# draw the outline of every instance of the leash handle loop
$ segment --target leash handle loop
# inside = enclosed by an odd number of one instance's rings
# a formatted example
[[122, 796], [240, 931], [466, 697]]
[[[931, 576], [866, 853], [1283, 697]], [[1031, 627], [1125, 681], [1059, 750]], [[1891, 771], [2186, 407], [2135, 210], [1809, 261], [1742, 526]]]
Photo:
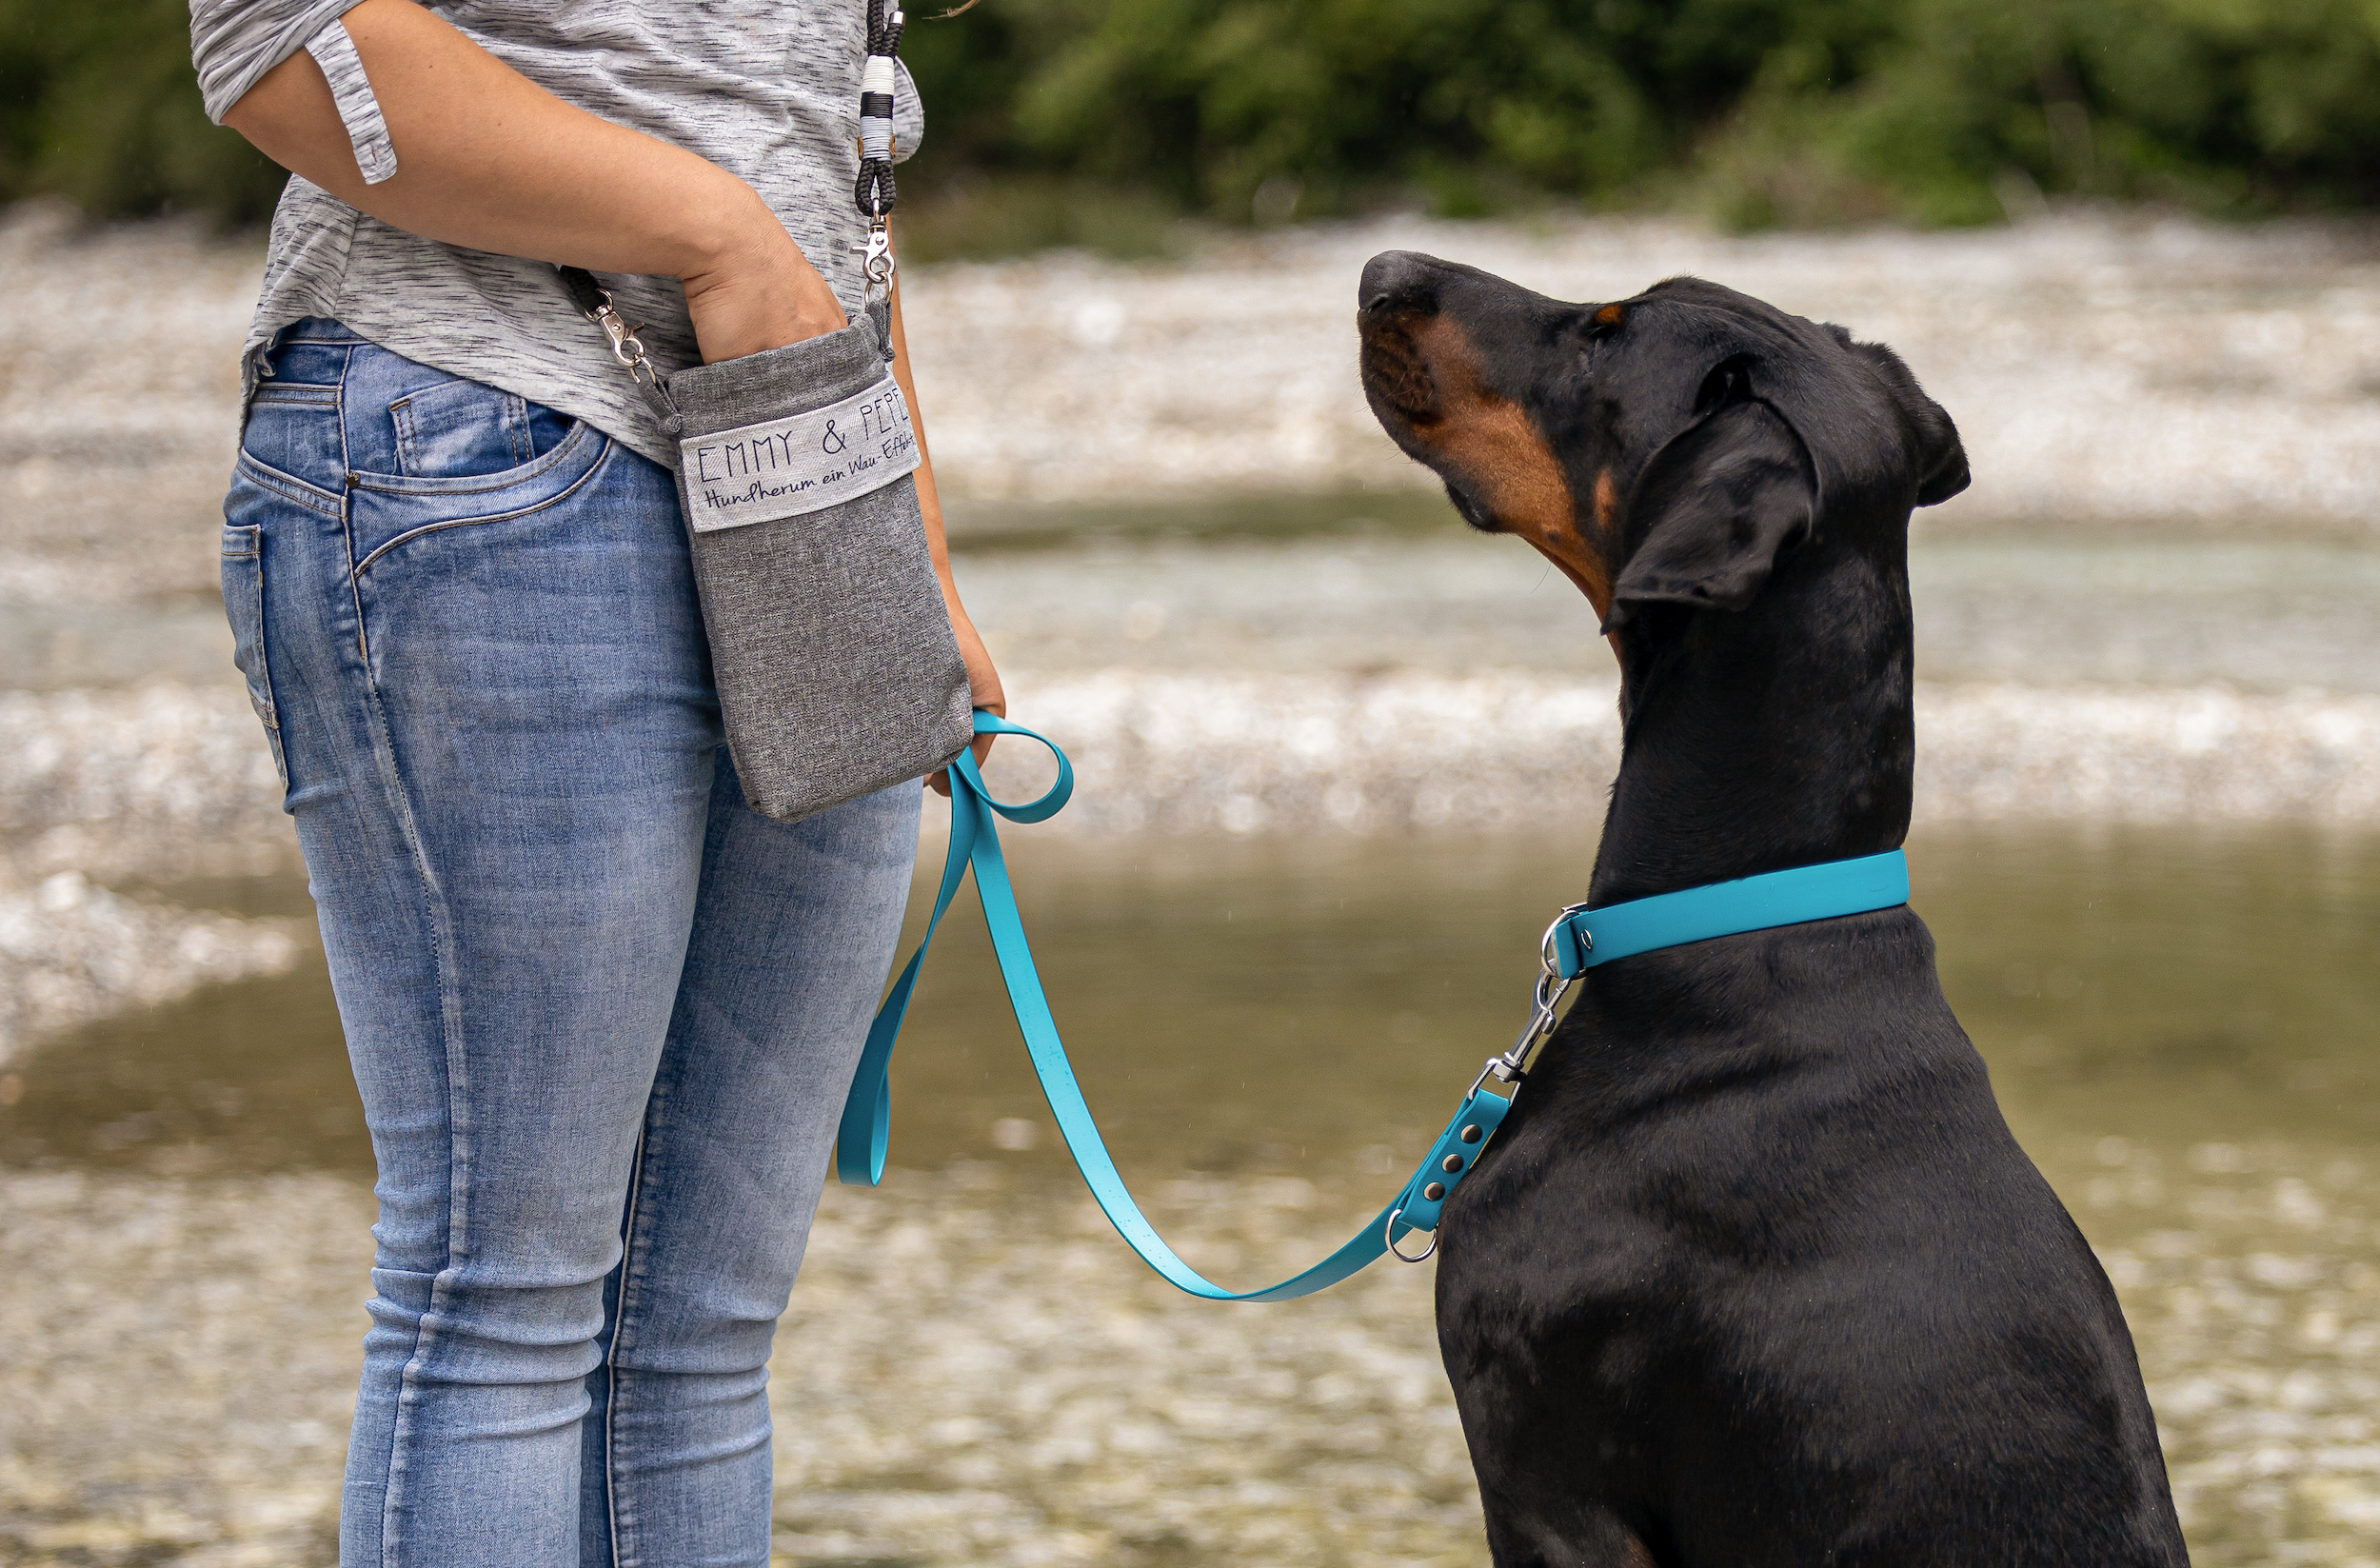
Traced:
[[1003, 803], [993, 796], [982, 778], [971, 748], [962, 752], [953, 764], [988, 807], [1013, 822], [1028, 824], [1046, 821], [1069, 803], [1074, 786], [1072, 764], [1061, 748], [1038, 732], [980, 708], [975, 713], [975, 732], [980, 735], [1012, 734], [1029, 739], [1047, 748], [1057, 764], [1057, 775], [1050, 787], [1033, 801], [1019, 804]]

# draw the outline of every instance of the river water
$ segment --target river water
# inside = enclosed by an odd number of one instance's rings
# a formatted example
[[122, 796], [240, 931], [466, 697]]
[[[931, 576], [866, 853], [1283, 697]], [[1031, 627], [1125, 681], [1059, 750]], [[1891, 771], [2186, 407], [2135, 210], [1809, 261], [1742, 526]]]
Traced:
[[[2196, 1560], [2204, 1564], [2380, 1562], [2380, 813], [2367, 804], [2380, 763], [2380, 548], [2359, 538], [1926, 534], [1913, 553], [1923, 695], [1914, 903], [1938, 938], [1945, 988], [1989, 1063], [2007, 1117], [2105, 1260], [2133, 1325]], [[1150, 1214], [1199, 1267], [1241, 1285], [1301, 1267], [1378, 1205], [1485, 1055], [1518, 1026], [1539, 927], [1583, 886], [1611, 749], [1608, 657], [1579, 602], [1522, 549], [1454, 531], [1437, 503], [1380, 499], [1074, 514], [980, 535], [959, 569], [1012, 678], [1017, 709], [1081, 752], [1082, 801], [1053, 824], [1007, 831], [1027, 923], [1090, 1101]], [[892, 1176], [877, 1192], [829, 1189], [777, 1356], [780, 1561], [815, 1565], [1477, 1563], [1477, 1501], [1431, 1335], [1427, 1269], [1384, 1265], [1316, 1300], [1262, 1308], [1192, 1302], [1147, 1274], [1086, 1202], [1051, 1134], [974, 918], [962, 912], [937, 946], [896, 1065]], [[367, 1260], [369, 1161], [318, 952], [294, 966], [47, 1037], [0, 1079], [0, 1564], [291, 1565], [327, 1563]], [[19, 607], [0, 621], [30, 746], [214, 703], [220, 623], [203, 610]], [[270, 814], [180, 817], [259, 846], [228, 868], [144, 849], [117, 883], [124, 909], [208, 911], [228, 930], [302, 931], [310, 911]], [[145, 830], [130, 794], [77, 825], [91, 866]], [[1032, 786], [1033, 760], [1011, 750], [994, 760], [1006, 793]], [[247, 767], [247, 720], [228, 692], [234, 729], [207, 743]], [[1170, 704], [1206, 725], [1157, 735], [1144, 710]], [[1302, 774], [1265, 761], [1303, 749], [1337, 760]], [[1433, 713], [1435, 728], [1379, 728], [1378, 713]]]
[[[831, 1191], [777, 1365], [784, 1560], [806, 1563], [1477, 1561], [1476, 1508], [1432, 1344], [1424, 1269], [1389, 1266], [1317, 1300], [1271, 1308], [1197, 1304], [1152, 1280], [1086, 1207], [1050, 1135], [977, 923], [958, 920], [936, 949], [896, 1065], [893, 1181], [880, 1193]], [[2380, 836], [2306, 828], [1935, 828], [1913, 843], [1917, 904], [1940, 941], [1945, 987], [1990, 1064], [2008, 1118], [2108, 1262], [2133, 1325], [2198, 1562], [2370, 1562], [2380, 1541]], [[250, 1496], [265, 1466], [279, 1506], [318, 1521], [329, 1505], [359, 1299], [368, 1158], [319, 963], [60, 1041], [27, 1067], [0, 1132], [12, 1220], [0, 1305], [17, 1356], [56, 1336], [91, 1359], [9, 1374], [30, 1397], [9, 1418], [18, 1476], [48, 1480], [0, 1512], [0, 1561], [218, 1561], [206, 1548], [280, 1538], [220, 1499]], [[1009, 832], [1026, 915], [1087, 1092], [1125, 1172], [1196, 1264], [1245, 1285], [1311, 1258], [1379, 1202], [1483, 1055], [1517, 1025], [1537, 926], [1581, 883], [1592, 842], [1574, 836], [1082, 843]], [[181, 1333], [245, 1362], [231, 1430], [142, 1389], [145, 1377], [184, 1377]], [[151, 1558], [94, 1550], [94, 1519], [150, 1548], [166, 1502], [182, 1550]], [[267, 1255], [262, 1286], [216, 1277], [229, 1240]], [[274, 1273], [302, 1276], [259, 1314]]]

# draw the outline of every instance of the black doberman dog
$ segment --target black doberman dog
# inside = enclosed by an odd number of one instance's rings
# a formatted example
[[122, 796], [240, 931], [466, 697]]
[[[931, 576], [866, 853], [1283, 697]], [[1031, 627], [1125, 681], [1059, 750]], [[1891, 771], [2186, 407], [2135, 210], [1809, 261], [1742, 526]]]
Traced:
[[[1499, 1568], [2125, 1565], [2187, 1563], [2153, 1421], [2120, 1306], [2082, 1235], [2004, 1124], [1979, 1059], [1942, 997], [1928, 929], [1907, 906], [1647, 952], [1595, 968], [1442, 1222], [1437, 1318]], [[1954, 425], [1892, 351], [1707, 282], [1680, 277], [1615, 304], [1563, 304], [1463, 266], [1391, 251], [1367, 265], [1359, 289], [1362, 377], [1375, 414], [1406, 452], [1436, 470], [1473, 526], [1525, 537], [1584, 590], [1619, 657], [1624, 751], [1587, 893], [1596, 905], [1900, 846], [1911, 816], [1914, 744], [1908, 518], [1966, 487], [1969, 468]]]

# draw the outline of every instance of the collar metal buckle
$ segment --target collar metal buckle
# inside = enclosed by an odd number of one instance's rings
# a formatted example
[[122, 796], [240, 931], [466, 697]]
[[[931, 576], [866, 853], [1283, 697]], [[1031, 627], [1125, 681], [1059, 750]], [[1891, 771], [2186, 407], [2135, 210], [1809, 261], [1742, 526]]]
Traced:
[[[1555, 951], [1555, 939], [1561, 926], [1589, 906], [1583, 903], [1565, 905], [1540, 937], [1540, 973], [1534, 982], [1530, 1018], [1510, 1049], [1491, 1060], [1472, 1087], [1475, 1093], [1491, 1074], [1502, 1082], [1517, 1086], [1526, 1077], [1526, 1061], [1537, 1045], [1553, 1032], [1558, 1022], [1557, 1008], [1576, 978], [1561, 976]], [[1592, 938], [1581, 932], [1581, 939], [1590, 943]]]

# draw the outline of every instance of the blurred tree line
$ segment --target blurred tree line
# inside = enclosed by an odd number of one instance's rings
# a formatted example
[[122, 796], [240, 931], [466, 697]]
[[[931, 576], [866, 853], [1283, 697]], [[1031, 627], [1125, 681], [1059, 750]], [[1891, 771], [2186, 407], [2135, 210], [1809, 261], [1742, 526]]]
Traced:
[[[1183, 212], [1260, 224], [1418, 199], [1443, 215], [1478, 214], [1552, 202], [1696, 207], [1740, 227], [1897, 218], [1930, 224], [1986, 223], [2067, 194], [2156, 200], [2224, 213], [2380, 204], [2380, 5], [2369, 0], [985, 0], [962, 15], [938, 19], [923, 0], [903, 45], [930, 109], [928, 148], [903, 173], [920, 220], [960, 248], [1006, 248], [1056, 240], [1129, 245], [1129, 231]], [[186, 0], [0, 0], [0, 198], [54, 191], [101, 215], [193, 208], [243, 223], [268, 212], [280, 173], [202, 115], [188, 59]]]
[[268, 216], [285, 175], [235, 134], [210, 125], [202, 108], [189, 57], [188, 0], [0, 0], [0, 201], [46, 193], [67, 196], [93, 215], [145, 214], [172, 209], [199, 209], [237, 224]]

